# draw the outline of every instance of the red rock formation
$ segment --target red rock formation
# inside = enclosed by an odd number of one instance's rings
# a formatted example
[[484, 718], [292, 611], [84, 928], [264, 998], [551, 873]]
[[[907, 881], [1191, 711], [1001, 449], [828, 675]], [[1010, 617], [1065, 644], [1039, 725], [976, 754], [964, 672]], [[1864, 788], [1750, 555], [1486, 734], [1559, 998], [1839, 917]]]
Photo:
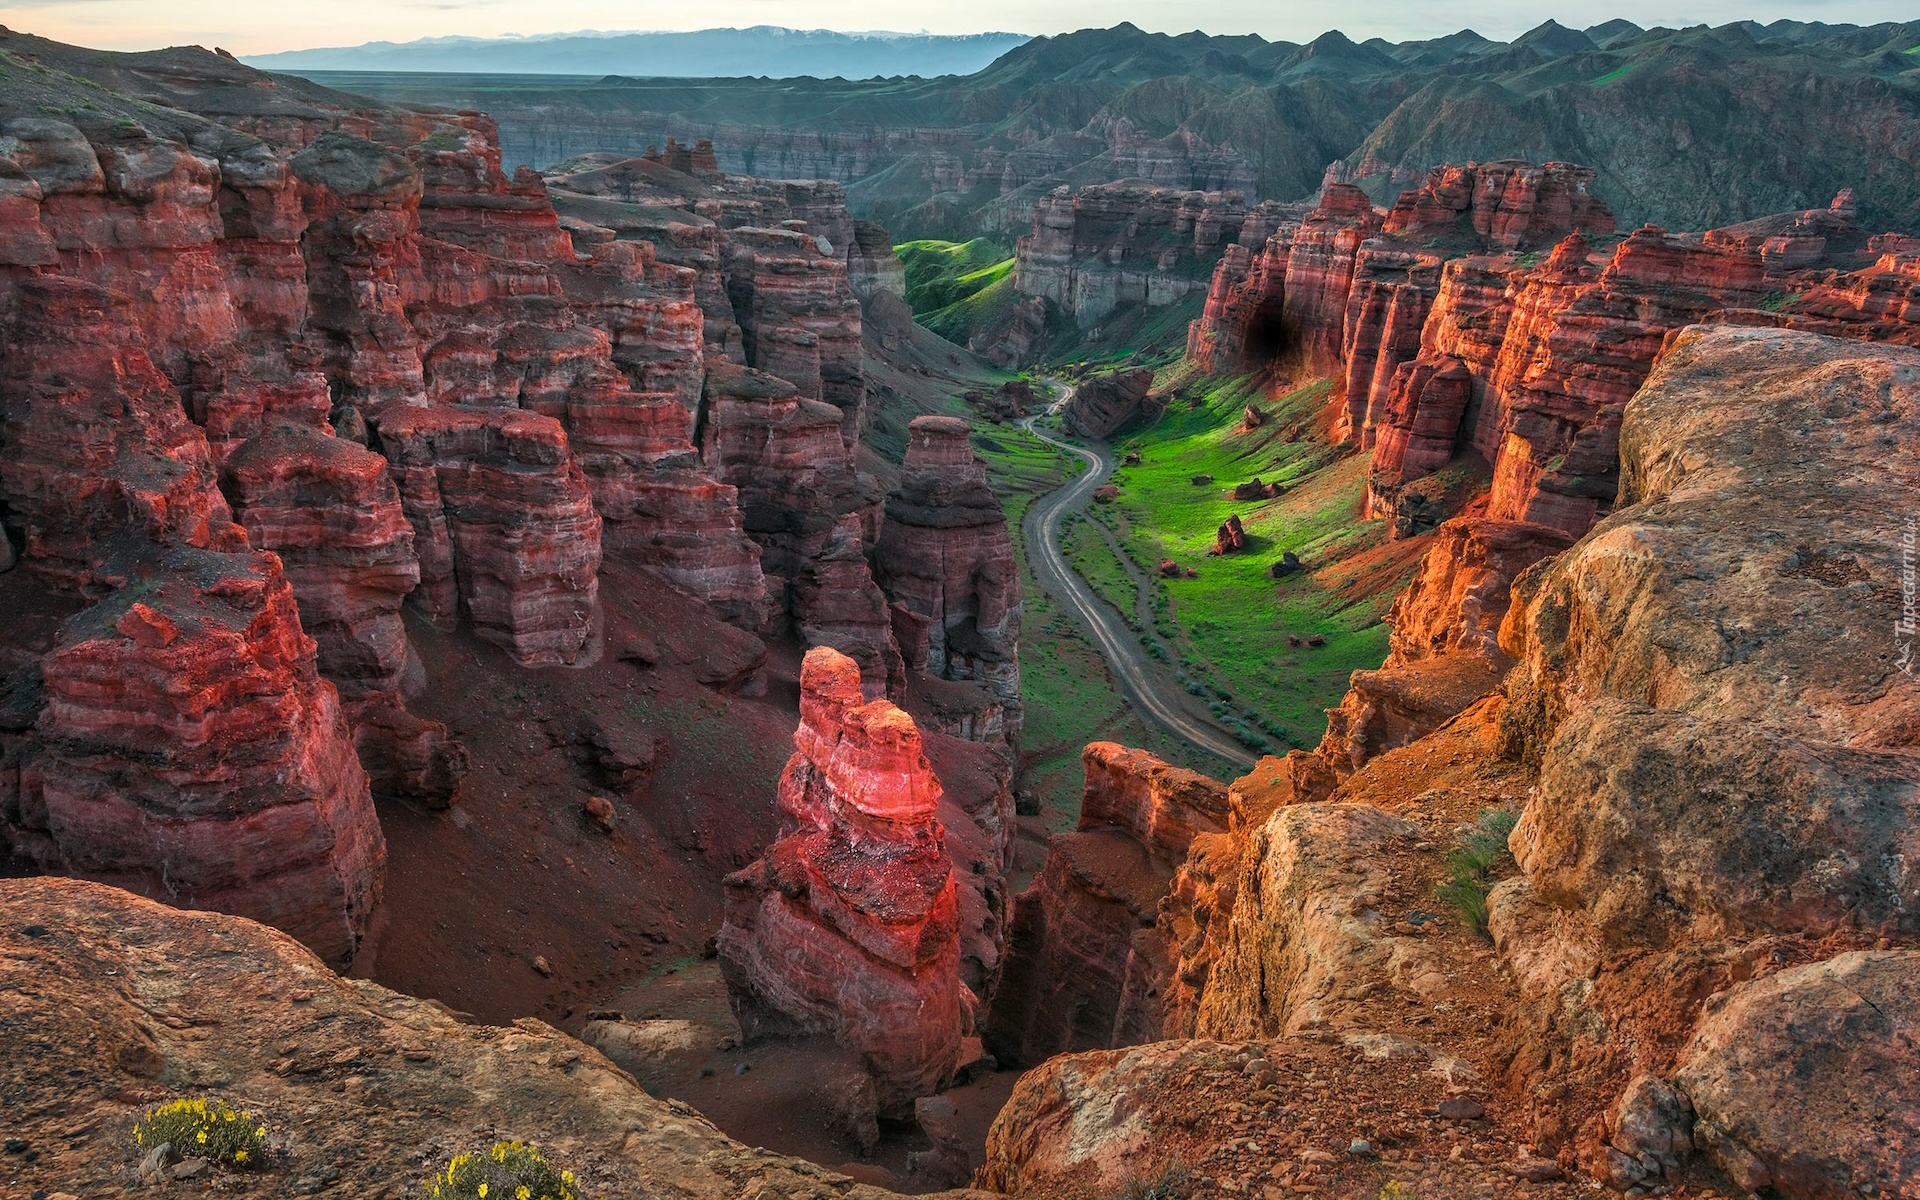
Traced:
[[857, 658], [872, 688], [898, 690], [903, 669], [884, 595], [874, 583], [865, 552], [879, 522], [879, 495], [871, 478], [856, 471], [842, 437], [842, 412], [829, 404], [797, 395], [791, 382], [750, 369], [717, 368], [709, 373], [702, 453], [723, 480], [737, 487], [745, 531], [762, 547], [762, 564], [775, 590], [772, 603], [776, 625], [791, 619], [811, 645], [830, 645]]
[[[1342, 375], [1346, 405], [1336, 433], [1373, 453], [1366, 510], [1369, 517], [1394, 517], [1397, 536], [1427, 525], [1409, 506], [1410, 486], [1467, 450], [1491, 462], [1494, 476], [1490, 516], [1551, 525], [1577, 536], [1608, 510], [1617, 484], [1617, 430], [1623, 405], [1641, 384], [1668, 333], [1697, 320], [1794, 327], [1880, 340], [1919, 341], [1911, 292], [1920, 254], [1860, 235], [1843, 197], [1828, 209], [1779, 215], [1688, 239], [1648, 227], [1625, 238], [1597, 271], [1585, 235], [1609, 235], [1613, 219], [1589, 191], [1591, 172], [1561, 164], [1496, 163], [1434, 169], [1425, 185], [1402, 196], [1375, 240], [1347, 251], [1376, 228], [1371, 211], [1339, 184], [1297, 230], [1281, 230], [1261, 252], [1229, 251], [1216, 272], [1205, 313], [1189, 332], [1188, 357], [1206, 370], [1242, 369], [1304, 350], [1312, 367]], [[1537, 247], [1566, 234], [1537, 268], [1514, 256], [1441, 259], [1454, 250]], [[1849, 276], [1795, 271], [1868, 253], [1877, 243], [1891, 248], [1873, 266]], [[1787, 302], [1759, 309], [1769, 293]]]
[[218, 488], [204, 433], [187, 419], [177, 392], [144, 351], [129, 344], [137, 336], [126, 300], [93, 284], [63, 277], [33, 276], [19, 282], [4, 368], [6, 454], [0, 468], [10, 518], [23, 532], [27, 567], [65, 587], [88, 588], [98, 584], [98, 562], [109, 541], [127, 533], [150, 543], [232, 551], [247, 543]]
[[1386, 217], [1385, 233], [1410, 238], [1449, 233], [1466, 224], [1483, 243], [1511, 250], [1541, 249], [1553, 245], [1571, 231], [1597, 237], [1613, 233], [1615, 219], [1604, 203], [1591, 193], [1596, 173], [1589, 168], [1554, 162], [1536, 166], [1518, 160], [1432, 168], [1424, 185], [1403, 193]]
[[726, 261], [728, 294], [740, 318], [747, 364], [791, 382], [805, 399], [827, 402], [839, 411], [841, 437], [850, 449], [859, 438], [864, 388], [860, 359], [860, 321], [858, 305], [848, 284], [845, 252], [822, 235], [792, 229], [733, 229]]
[[43, 868], [100, 880], [179, 905], [237, 913], [278, 926], [337, 964], [351, 959], [369, 925], [381, 888], [385, 844], [335, 691], [316, 671], [313, 641], [301, 631], [294, 595], [274, 555], [181, 549], [140, 551], [112, 560], [104, 569], [123, 582], [118, 591], [69, 621], [41, 665], [46, 700], [5, 815], [18, 826], [14, 843]]
[[1090, 377], [1077, 384], [1064, 412], [1064, 422], [1070, 431], [1089, 438], [1105, 439], [1153, 412], [1155, 403], [1149, 394], [1155, 373], [1149, 368], [1133, 368]]
[[1129, 1044], [1160, 1037], [1161, 1017], [1158, 982], [1164, 979], [1164, 945], [1152, 935], [1159, 901], [1198, 836], [1225, 832], [1228, 819], [1227, 789], [1209, 778], [1113, 743], [1093, 743], [1084, 752], [1086, 783], [1080, 820], [1073, 832], [1052, 836], [1043, 871], [1017, 900], [1008, 936], [1006, 969], [986, 1030], [995, 1054], [1003, 1060], [1031, 1064], [1062, 1052]]
[[1237, 553], [1246, 548], [1247, 537], [1237, 514], [1232, 514], [1218, 529], [1215, 540], [1208, 554], [1217, 556]]
[[1017, 240], [1014, 279], [1018, 292], [1050, 301], [1081, 326], [1094, 324], [1114, 309], [1129, 305], [1165, 306], [1203, 288], [1199, 274], [1240, 232], [1250, 217], [1243, 194], [1179, 190], [1133, 182], [1096, 184], [1074, 193], [1069, 186], [1058, 187], [1034, 206], [1031, 231]]
[[[1521, 294], [1488, 388], [1503, 398], [1490, 517], [1552, 525], [1578, 535], [1611, 508], [1618, 477], [1618, 426], [1626, 403], [1643, 382], [1668, 331], [1689, 324], [1724, 306], [1755, 303], [1765, 292], [1759, 258], [1682, 244], [1654, 228], [1637, 231], [1621, 244], [1599, 278], [1562, 307]], [[1566, 289], [1558, 250], [1546, 273], [1525, 290], [1557, 296]], [[1538, 319], [1543, 309], [1553, 313], [1549, 324]]]
[[851, 659], [823, 646], [809, 652], [803, 666], [800, 724], [778, 794], [783, 833], [760, 861], [728, 878], [728, 910], [719, 937], [720, 960], [736, 1014], [749, 1038], [799, 1033], [828, 1034], [861, 1056], [874, 1079], [881, 1116], [904, 1117], [917, 1097], [933, 1094], [954, 1070], [973, 1001], [960, 981], [956, 887], [943, 829], [935, 814], [941, 792], [912, 719], [885, 699], [863, 703], [860, 671]]
[[384, 457], [325, 432], [280, 425], [243, 443], [222, 465], [222, 484], [253, 547], [276, 551], [298, 602], [302, 627], [315, 640], [317, 668], [339, 689], [362, 761], [377, 795], [408, 797], [439, 808], [448, 804], [465, 770], [465, 753], [442, 724], [408, 715], [401, 697], [410, 669], [417, 674], [400, 614], [403, 601], [419, 582], [419, 565], [413, 553], [414, 537]]
[[923, 416], [911, 421], [900, 485], [887, 496], [884, 521], [875, 551], [875, 576], [892, 605], [894, 631], [909, 670], [932, 678], [979, 683], [1001, 720], [971, 723], [972, 736], [1018, 744], [1022, 710], [1017, 639], [1022, 610], [1019, 575], [1003, 510], [988, 483], [984, 465], [973, 452], [968, 422], [955, 417]]
[[463, 614], [479, 636], [504, 646], [523, 664], [578, 662], [596, 631], [600, 520], [558, 422], [531, 412], [396, 404], [376, 410], [371, 423], [389, 459], [404, 511], [412, 524], [422, 583], [411, 598], [428, 618], [447, 626]]

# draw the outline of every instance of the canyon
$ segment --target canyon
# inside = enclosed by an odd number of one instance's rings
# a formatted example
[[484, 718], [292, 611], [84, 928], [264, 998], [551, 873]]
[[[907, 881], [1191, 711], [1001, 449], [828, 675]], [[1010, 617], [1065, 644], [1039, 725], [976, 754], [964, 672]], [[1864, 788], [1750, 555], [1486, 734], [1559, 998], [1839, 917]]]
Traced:
[[[1264, 189], [1220, 145], [1160, 126], [1144, 93], [1096, 119], [1103, 140], [1024, 138], [1044, 170], [950, 183], [1028, 223], [1009, 288], [1026, 296], [1002, 361], [1045, 353], [1054, 317], [1082, 333], [1153, 312], [1198, 313], [1183, 342], [1095, 355], [1074, 341], [1067, 432], [1103, 441], [1163, 419], [1208, 420], [1196, 386], [1232, 376], [1223, 433], [1279, 483], [1177, 473], [1208, 504], [1340, 491], [1335, 518], [1370, 533], [1291, 572], [1397, 595], [1317, 738], [1227, 781], [1166, 754], [1080, 737], [1078, 808], [1034, 812], [1023, 770], [1073, 701], [1032, 685], [1071, 615], [1023, 588], [1030, 570], [1008, 467], [1071, 479], [1065, 442], [960, 414], [991, 387], [1016, 416], [1043, 392], [915, 326], [862, 175], [800, 146], [773, 167], [803, 180], [733, 173], [744, 153], [698, 125], [508, 171], [500, 125], [477, 111], [387, 104], [241, 66], [223, 51], [106, 54], [0, 32], [0, 1020], [30, 1053], [1, 1056], [1, 1180], [106, 1195], [141, 1184], [121, 1129], [169, 1095], [222, 1091], [271, 1115], [265, 1169], [219, 1176], [237, 1194], [403, 1194], [442, 1157], [498, 1136], [536, 1139], [607, 1197], [1905, 1195], [1920, 1187], [1920, 699], [1901, 615], [1912, 606], [1909, 499], [1920, 491], [1920, 238], [1876, 230], [1886, 185], [1748, 221], [1620, 231], [1605, 170], [1562, 161], [1467, 158], [1414, 179], [1383, 159], [1326, 178], [1311, 206], [1250, 199]], [[1247, 39], [1232, 71], [1264, 56], [1299, 97], [1389, 51], [1326, 38], [1297, 54]], [[1252, 510], [1170, 576], [1257, 572], [1279, 551]], [[1087, 155], [1139, 167], [1058, 191]], [[1527, 66], [1612, 61], [1601, 38]], [[1079, 34], [1030, 47], [1016, 64], [1087, 48]]]
[[[687, 665], [699, 683], [751, 696], [766, 690], [766, 640], [837, 646], [859, 661], [870, 695], [909, 698], [895, 622], [917, 633], [912, 670], [954, 730], [997, 756], [1019, 729], [1018, 600], [1006, 529], [961, 438], [911, 457], [897, 518], [947, 539], [896, 538], [885, 557], [898, 598], [881, 591], [870, 564], [886, 514], [885, 490], [855, 463], [865, 395], [860, 297], [882, 295], [901, 278], [886, 235], [853, 221], [836, 186], [721, 177], [692, 152], [589, 164], [551, 178], [503, 171], [491, 122], [478, 114], [405, 111], [263, 75], [204, 50], [101, 57], [12, 32], [0, 40], [11, 77], [0, 116], [6, 165], [4, 490], [9, 531], [10, 696], [0, 828], [15, 861], [270, 922], [342, 966], [379, 940], [387, 848], [376, 803], [459, 810], [477, 754], [432, 709], [446, 674], [438, 637], [475, 638], [520, 668]], [[689, 653], [668, 636], [635, 634], [629, 605], [665, 604], [636, 569], [733, 627]], [[601, 724], [583, 736], [599, 772], [642, 785], [661, 753]], [[953, 802], [995, 813], [1009, 770], [969, 769]]]

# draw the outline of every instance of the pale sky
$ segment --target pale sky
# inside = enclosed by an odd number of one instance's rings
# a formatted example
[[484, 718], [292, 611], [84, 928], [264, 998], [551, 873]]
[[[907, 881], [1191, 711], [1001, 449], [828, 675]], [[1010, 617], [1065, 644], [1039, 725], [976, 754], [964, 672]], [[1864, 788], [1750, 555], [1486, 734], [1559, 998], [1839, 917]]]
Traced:
[[663, 5], [599, 0], [249, 0], [0, 0], [0, 25], [60, 40], [105, 49], [143, 49], [182, 44], [218, 45], [238, 54], [448, 35], [491, 36], [585, 30], [664, 30], [764, 24], [848, 30], [1055, 33], [1128, 20], [1145, 29], [1175, 33], [1197, 28], [1213, 33], [1257, 33], [1270, 39], [1305, 41], [1334, 26], [1358, 40], [1380, 35], [1391, 40], [1431, 37], [1470, 27], [1489, 37], [1509, 38], [1550, 17], [1581, 28], [1620, 16], [1647, 27], [1787, 18], [1863, 24], [1913, 19], [1913, 0], [1831, 0], [1794, 3], [1730, 0], [1621, 0], [1617, 3], [1525, 3], [1518, 0], [1370, 0], [1340, 5], [1263, 0], [972, 0], [965, 4], [904, 4], [894, 0], [704, 0], [699, 4]]

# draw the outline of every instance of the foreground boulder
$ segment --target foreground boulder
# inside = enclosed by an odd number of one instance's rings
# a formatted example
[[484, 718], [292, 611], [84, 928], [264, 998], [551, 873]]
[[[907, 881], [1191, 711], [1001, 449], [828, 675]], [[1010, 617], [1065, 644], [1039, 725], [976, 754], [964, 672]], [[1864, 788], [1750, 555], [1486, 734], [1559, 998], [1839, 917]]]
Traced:
[[860, 1055], [874, 1079], [880, 1116], [905, 1118], [916, 1098], [934, 1093], [953, 1073], [974, 1000], [961, 982], [957, 889], [937, 809], [941, 792], [911, 717], [884, 699], [863, 703], [858, 664], [827, 646], [810, 650], [803, 665], [801, 721], [778, 794], [783, 833], [760, 861], [727, 878], [727, 911], [717, 944], [733, 1007], [746, 1037], [827, 1034]]
[[500, 1027], [464, 1023], [441, 1005], [336, 975], [288, 937], [244, 919], [171, 909], [108, 887], [72, 879], [0, 880], [0, 1020], [13, 1044], [33, 1051], [0, 1055], [0, 1093], [8, 1096], [8, 1133], [38, 1153], [8, 1155], [8, 1177], [21, 1188], [92, 1196], [129, 1194], [140, 1187], [139, 1152], [129, 1133], [136, 1118], [160, 1098], [212, 1091], [243, 1101], [278, 1148], [262, 1170], [221, 1175], [228, 1193], [266, 1198], [318, 1192], [357, 1196], [410, 1195], [451, 1155], [509, 1137], [535, 1142], [557, 1164], [576, 1173], [586, 1194], [617, 1200], [666, 1195], [698, 1200], [832, 1196], [876, 1200], [892, 1195], [812, 1164], [741, 1146], [682, 1103], [655, 1099], [597, 1051], [534, 1019]]
[[1076, 387], [1064, 413], [1064, 422], [1068, 431], [1088, 438], [1105, 439], [1158, 410], [1149, 395], [1155, 373], [1149, 368], [1134, 368], [1091, 377]]

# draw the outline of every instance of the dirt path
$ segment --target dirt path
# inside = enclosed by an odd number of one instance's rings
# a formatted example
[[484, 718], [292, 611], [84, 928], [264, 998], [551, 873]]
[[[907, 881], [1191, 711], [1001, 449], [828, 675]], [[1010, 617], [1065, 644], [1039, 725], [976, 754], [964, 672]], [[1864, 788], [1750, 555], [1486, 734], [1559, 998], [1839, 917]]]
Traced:
[[[1021, 420], [1021, 427], [1043, 441], [1088, 463], [1089, 469], [1062, 488], [1035, 501], [1027, 510], [1024, 523], [1031, 568], [1045, 590], [1077, 615], [1089, 632], [1123, 695], [1142, 718], [1206, 752], [1233, 764], [1251, 768], [1256, 758], [1228, 732], [1190, 710], [1185, 693], [1155, 669], [1137, 639], [1115, 611], [1100, 601], [1068, 562], [1060, 547], [1060, 523], [1065, 512], [1082, 510], [1094, 491], [1111, 476], [1114, 464], [1104, 442], [1081, 446], [1062, 441], [1037, 428], [1037, 416]], [[1071, 399], [1072, 390], [1055, 383], [1062, 391], [1048, 411], [1057, 412]]]

